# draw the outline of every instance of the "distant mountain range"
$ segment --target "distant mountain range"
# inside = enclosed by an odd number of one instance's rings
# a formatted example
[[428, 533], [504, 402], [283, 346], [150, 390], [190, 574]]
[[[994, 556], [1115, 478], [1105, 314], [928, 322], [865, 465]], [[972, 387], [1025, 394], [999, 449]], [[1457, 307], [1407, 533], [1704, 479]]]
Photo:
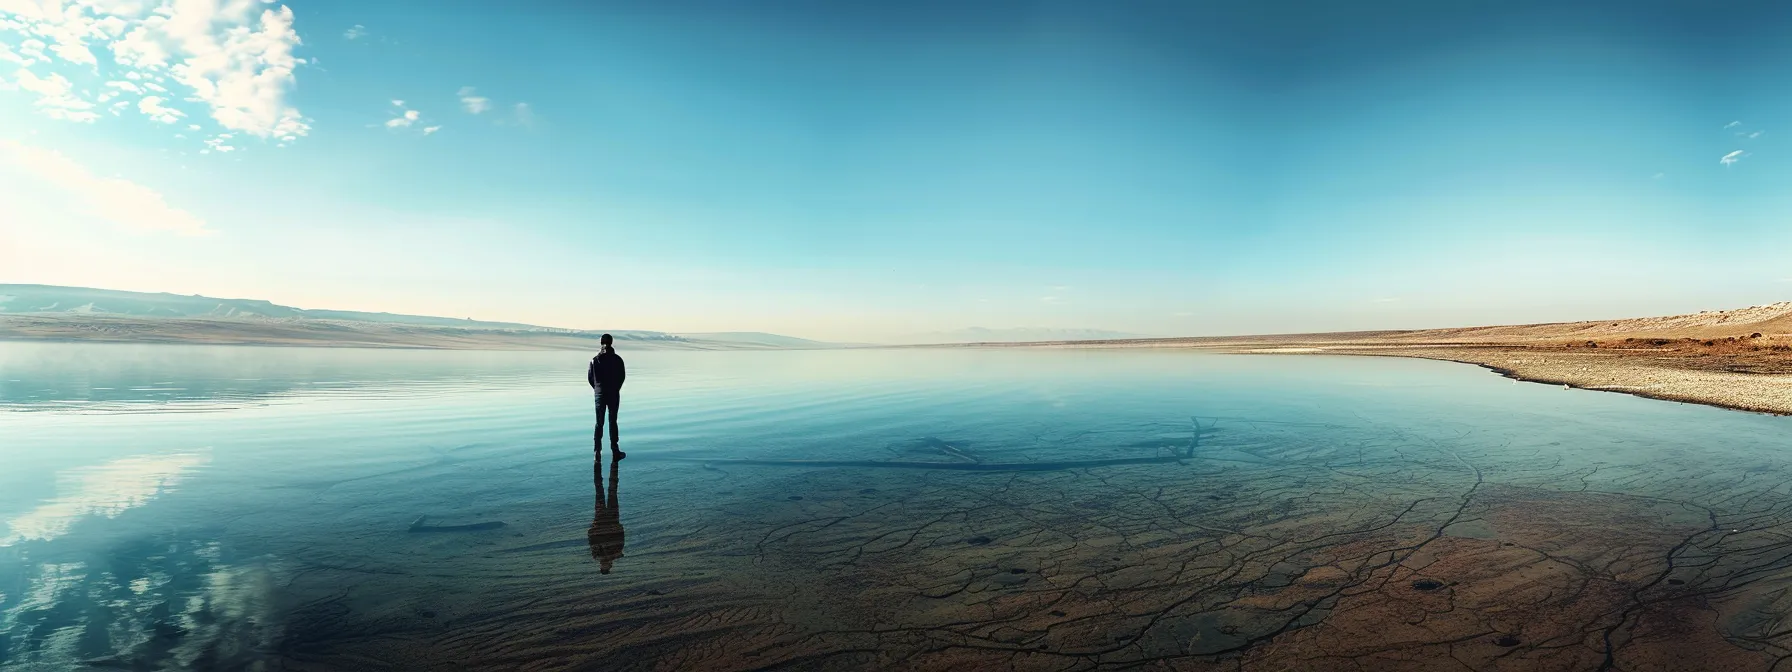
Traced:
[[898, 339], [900, 343], [911, 344], [987, 343], [1002, 342], [1039, 342], [1109, 340], [1151, 338], [1145, 335], [1094, 329], [1023, 328], [1008, 328], [994, 329], [978, 327], [972, 327], [957, 330], [914, 334]]
[[[590, 347], [601, 331], [569, 329], [520, 323], [374, 312], [295, 308], [267, 301], [31, 284], [0, 284], [0, 318], [14, 317], [0, 326], [0, 338], [75, 340], [105, 340], [121, 342], [200, 342], [273, 344], [352, 343], [399, 347]], [[673, 333], [643, 330], [607, 330], [619, 340], [636, 342], [637, 347], [689, 349], [815, 349], [853, 346], [760, 332]], [[1007, 343], [1148, 338], [1137, 334], [1091, 329], [1019, 328], [973, 328], [917, 334], [890, 340], [897, 344]]]
[[265, 300], [216, 298], [197, 295], [179, 295], [167, 293], [145, 293], [89, 288], [20, 284], [0, 284], [0, 313], [106, 313], [120, 315], [155, 317], [247, 317], [316, 319], [473, 328], [520, 329], [541, 329], [546, 327], [525, 324], [371, 312], [303, 309], [279, 305]]
[[837, 347], [837, 344], [761, 332], [697, 332], [673, 334], [678, 337], [696, 340], [792, 349]]
[[[167, 318], [332, 321], [396, 327], [423, 327], [486, 332], [527, 333], [534, 336], [561, 334], [595, 338], [599, 331], [567, 329], [520, 323], [358, 311], [303, 309], [280, 305], [265, 300], [216, 298], [212, 297], [28, 284], [0, 284], [0, 316], [19, 315], [107, 318]], [[699, 346], [731, 346], [755, 348], [821, 348], [831, 344], [799, 338], [756, 332], [730, 332], [682, 335], [648, 330], [607, 330], [619, 340], [658, 342]]]

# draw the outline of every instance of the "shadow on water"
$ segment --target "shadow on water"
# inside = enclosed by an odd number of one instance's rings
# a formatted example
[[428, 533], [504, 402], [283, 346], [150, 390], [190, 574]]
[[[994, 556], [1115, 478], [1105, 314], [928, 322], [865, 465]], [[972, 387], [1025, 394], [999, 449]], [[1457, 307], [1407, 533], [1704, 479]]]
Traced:
[[1180, 463], [1196, 457], [1202, 435], [1217, 430], [1214, 425], [1203, 425], [1200, 417], [1194, 417], [1192, 438], [1186, 447], [1173, 454], [1143, 457], [987, 463], [980, 458], [935, 437], [923, 437], [921, 444], [961, 461], [956, 462], [887, 460], [793, 460], [738, 458], [668, 458], [680, 461], [702, 462], [706, 466], [722, 465], [824, 468], [870, 468], [997, 472], [1036, 472], [1132, 465]]

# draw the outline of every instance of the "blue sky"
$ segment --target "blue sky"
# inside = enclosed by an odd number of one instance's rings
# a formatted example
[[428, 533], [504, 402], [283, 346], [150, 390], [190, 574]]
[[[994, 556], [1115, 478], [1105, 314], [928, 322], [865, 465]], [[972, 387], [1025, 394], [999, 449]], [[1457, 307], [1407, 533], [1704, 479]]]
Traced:
[[1001, 3], [547, 3], [194, 0], [0, 1], [0, 280], [267, 299], [288, 305], [466, 316], [587, 328], [770, 331], [809, 337], [866, 340], [967, 326], [1100, 328], [1164, 335], [1444, 326], [1672, 313], [1767, 303], [1792, 296], [1792, 191], [1792, 99], [1782, 81], [1792, 69], [1792, 13], [1767, 3]]

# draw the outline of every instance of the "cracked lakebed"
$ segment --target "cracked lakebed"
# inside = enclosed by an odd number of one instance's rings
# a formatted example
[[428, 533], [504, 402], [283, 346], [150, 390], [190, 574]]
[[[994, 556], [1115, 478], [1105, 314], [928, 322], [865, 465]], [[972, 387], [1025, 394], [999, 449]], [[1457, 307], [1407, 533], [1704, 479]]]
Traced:
[[[76, 446], [126, 434], [147, 455], [203, 431], [220, 438], [176, 480], [163, 471], [150, 495], [73, 520], [61, 533], [0, 546], [0, 666], [75, 660], [141, 667], [604, 669], [1524, 669], [1774, 669], [1792, 650], [1792, 437], [1787, 420], [1613, 395], [1565, 395], [1450, 364], [1387, 359], [1261, 358], [1175, 353], [748, 354], [742, 361], [672, 353], [641, 364], [680, 385], [644, 384], [622, 415], [629, 459], [593, 463], [584, 407], [533, 387], [392, 400], [387, 406], [308, 399], [275, 412], [189, 416], [165, 428], [131, 415], [73, 424], [35, 415], [26, 435], [34, 444]], [[744, 402], [742, 385], [717, 366], [745, 367], [761, 385]], [[814, 376], [827, 367], [860, 366], [853, 376]]]

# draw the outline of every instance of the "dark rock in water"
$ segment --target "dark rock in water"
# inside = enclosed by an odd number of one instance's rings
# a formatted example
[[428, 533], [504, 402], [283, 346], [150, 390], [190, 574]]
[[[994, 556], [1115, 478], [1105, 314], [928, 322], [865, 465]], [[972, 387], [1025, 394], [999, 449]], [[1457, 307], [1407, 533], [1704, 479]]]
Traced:
[[1411, 584], [1414, 589], [1422, 591], [1432, 591], [1443, 587], [1445, 585], [1438, 581], [1430, 579], [1422, 579], [1415, 581]]
[[985, 536], [976, 536], [966, 540], [966, 543], [977, 546], [986, 545], [992, 542], [992, 538]]
[[1506, 647], [1516, 646], [1520, 644], [1520, 640], [1514, 636], [1510, 635], [1501, 635], [1493, 640], [1493, 643], [1499, 646]]
[[1047, 613], [1052, 616], [1057, 617], [1063, 617], [1067, 615], [1067, 613], [1060, 610], [1053, 610]]
[[789, 500], [794, 501], [799, 501], [805, 498], [801, 496], [793, 496], [788, 497]]
[[1681, 579], [1675, 579], [1671, 578], [1667, 580], [1667, 584], [1674, 585], [1682, 585], [1686, 582]]
[[1020, 568], [1014, 568], [1008, 571], [1013, 574], [1025, 574], [1028, 570]]

